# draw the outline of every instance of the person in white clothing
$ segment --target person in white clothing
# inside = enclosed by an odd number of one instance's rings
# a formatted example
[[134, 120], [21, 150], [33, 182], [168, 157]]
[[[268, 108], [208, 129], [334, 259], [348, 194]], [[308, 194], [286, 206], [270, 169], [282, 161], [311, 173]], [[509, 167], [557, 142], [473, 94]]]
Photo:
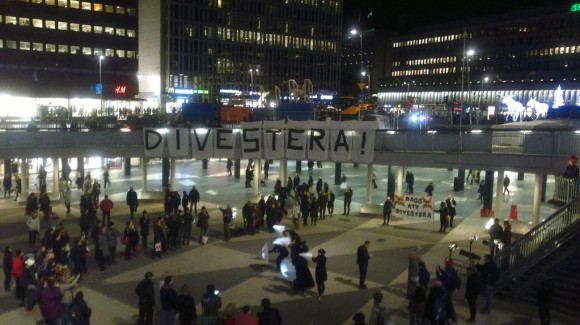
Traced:
[[40, 228], [40, 220], [36, 212], [33, 212], [28, 218], [26, 223], [29, 230], [29, 244], [31, 247], [35, 245], [36, 239], [38, 235]]

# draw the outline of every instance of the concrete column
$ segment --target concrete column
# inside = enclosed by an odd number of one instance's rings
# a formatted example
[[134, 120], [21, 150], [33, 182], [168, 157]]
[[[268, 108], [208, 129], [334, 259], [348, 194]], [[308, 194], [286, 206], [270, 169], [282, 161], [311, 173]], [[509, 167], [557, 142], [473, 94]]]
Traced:
[[131, 174], [131, 158], [129, 157], [125, 157], [124, 160], [124, 175], [126, 176], [130, 176]]
[[485, 180], [483, 191], [484, 189], [482, 201], [483, 201], [483, 207], [489, 210], [492, 210], [493, 204], [492, 205], [493, 199], [493, 194], [494, 176], [495, 172], [493, 171], [485, 171], [484, 182]]
[[300, 160], [296, 160], [296, 173], [301, 173], [301, 169], [302, 163]]
[[502, 219], [502, 210], [504, 198], [503, 191], [503, 186], [504, 170], [499, 170], [497, 176], [496, 190], [495, 207], [495, 218]]
[[53, 194], [58, 193], [59, 193], [59, 197], [60, 199], [59, 184], [60, 172], [59, 163], [59, 159], [57, 158], [53, 158]]
[[[85, 175], [84, 162], [84, 157], [77, 157], [77, 172], [83, 181], [84, 182]], [[76, 182], [76, 179], [75, 180]]]
[[168, 188], [169, 184], [169, 180], [170, 176], [169, 177], [170, 171], [170, 163], [168, 158], [162, 158], [162, 184], [161, 184], [163, 189]]
[[335, 180], [335, 185], [340, 185], [342, 181], [341, 180], [342, 173], [341, 170], [341, 163], [335, 163], [335, 175], [334, 182]]
[[141, 159], [141, 177], [142, 189], [145, 193], [148, 190], [147, 185], [147, 173], [148, 165], [147, 158], [143, 157]]
[[373, 170], [373, 164], [368, 164], [367, 166], [367, 170], [366, 199], [366, 204], [368, 205], [372, 204], [373, 188], [372, 180]]
[[256, 159], [254, 165], [254, 178], [253, 183], [254, 181], [253, 187], [254, 191], [253, 192], [254, 195], [259, 195], [260, 193], [260, 189], [261, 169], [261, 159]]
[[208, 169], [208, 159], [202, 159], [202, 169]]
[[523, 181], [524, 179], [524, 173], [522, 172], [518, 172], [517, 179], [519, 181]]
[[287, 172], [287, 160], [285, 159], [283, 159], [279, 161], [279, 176], [283, 187], [286, 187], [287, 185], [287, 177], [288, 179]]
[[532, 226], [535, 226], [539, 224], [540, 220], [540, 207], [542, 187], [543, 179], [543, 175], [539, 174], [535, 174], [534, 193], [533, 201], [532, 216]]
[[241, 166], [240, 159], [235, 159], [234, 162], [234, 179], [240, 179], [240, 170]]
[[170, 158], [170, 182], [171, 190], [174, 191], [178, 188], [177, 187], [175, 183], [176, 163], [176, 159], [174, 158]]
[[404, 178], [404, 167], [400, 166], [398, 166], [397, 169], [397, 176], [396, 193], [397, 193], [401, 194], [405, 192], [403, 190]]
[[453, 190], [456, 191], [463, 191], [465, 188], [465, 169], [458, 169], [458, 171], [457, 178], [459, 179], [459, 183], [455, 184], [455, 180]]
[[545, 174], [543, 175], [542, 176], [542, 183], [541, 198], [541, 202], [544, 203], [546, 202], [546, 195], [547, 179], [547, 175]]
[[394, 200], [395, 186], [395, 174], [391, 165], [388, 166], [387, 186], [387, 196]]
[[3, 174], [11, 174], [11, 160], [9, 159], [4, 159], [4, 167]]
[[27, 159], [23, 159], [20, 165], [21, 189], [21, 194], [20, 199], [25, 202], [27, 197], [29, 193], [29, 174], [28, 170], [29, 168]]

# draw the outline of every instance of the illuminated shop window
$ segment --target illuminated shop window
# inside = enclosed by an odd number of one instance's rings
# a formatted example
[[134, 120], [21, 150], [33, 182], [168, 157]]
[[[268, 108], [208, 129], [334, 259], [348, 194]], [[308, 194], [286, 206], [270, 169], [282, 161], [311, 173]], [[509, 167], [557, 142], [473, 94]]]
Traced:
[[79, 46], [71, 45], [70, 48], [70, 53], [73, 54], [80, 54], [80, 48]]
[[49, 43], [45, 45], [45, 48], [46, 52], [50, 52], [55, 53], [56, 51], [56, 46], [55, 44], [51, 44]]
[[134, 51], [127, 51], [126, 54], [127, 58], [130, 58], [135, 59], [136, 57], [136, 52]]
[[72, 31], [79, 32], [80, 30], [80, 25], [77, 23], [70, 23], [70, 30]]
[[105, 12], [108, 13], [114, 13], [114, 7], [111, 5], [105, 5]]
[[136, 31], [134, 30], [127, 30], [127, 37], [135, 38], [136, 36]]
[[137, 15], [136, 14], [136, 9], [134, 8], [127, 8], [127, 14], [133, 16]]
[[125, 51], [123, 50], [116, 50], [116, 57], [123, 58], [125, 57]]
[[75, 0], [70, 0], [69, 7], [73, 9], [78, 9], [80, 8], [80, 4], [79, 1]]
[[103, 27], [101, 26], [94, 26], [93, 28], [93, 32], [96, 34], [102, 34], [103, 30]]
[[43, 27], [43, 23], [42, 19], [33, 19], [32, 22], [32, 26], [36, 28], [41, 28]]
[[115, 9], [115, 13], [118, 14], [125, 14], [125, 7], [117, 6]]
[[68, 23], [66, 22], [60, 22], [60, 21], [56, 24], [58, 25], [58, 29], [61, 30], [68, 30]]
[[121, 29], [119, 28], [117, 29], [116, 30], [116, 35], [119, 36], [125, 36], [125, 29]]
[[89, 2], [82, 2], [81, 6], [82, 10], [89, 10], [89, 12], [92, 8], [91, 3]]
[[5, 23], [9, 25], [17, 25], [17, 18], [13, 16], [6, 16]]
[[56, 29], [56, 25], [55, 21], [51, 20], [46, 20], [45, 23], [45, 27], [48, 29]]
[[110, 35], [114, 35], [114, 28], [112, 27], [105, 27], [104, 32], [105, 30], [105, 34]]
[[[67, 1], [69, 0], [57, 0], [57, 5], [60, 7], [67, 7]], [[48, 52], [48, 49], [47, 50]]]
[[64, 45], [60, 44], [58, 46], [58, 53], [68, 53], [69, 50], [68, 45]]
[[83, 23], [82, 28], [82, 32], [89, 33], [92, 31], [92, 26], [90, 25], [84, 25]]
[[20, 50], [27, 50], [27, 51], [31, 50], [31, 46], [30, 42], [22, 41], [20, 41], [19, 43], [20, 47], [19, 45]]
[[100, 3], [94, 3], [93, 6], [93, 11], [98, 12], [102, 12], [103, 8], [103, 5]]
[[92, 55], [92, 48], [90, 47], [83, 47], [82, 50], [82, 54], [85, 55]]
[[20, 17], [18, 21], [19, 21], [19, 26], [30, 26], [30, 19], [28, 18], [24, 18]]

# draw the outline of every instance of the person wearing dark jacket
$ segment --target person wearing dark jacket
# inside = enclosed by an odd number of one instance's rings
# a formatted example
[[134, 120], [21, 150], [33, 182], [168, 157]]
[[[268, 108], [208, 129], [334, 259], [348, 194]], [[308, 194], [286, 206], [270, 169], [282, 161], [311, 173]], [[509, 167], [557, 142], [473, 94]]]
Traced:
[[447, 228], [449, 211], [445, 202], [441, 202], [439, 211], [438, 209], [434, 211], [439, 212], [440, 226], [439, 232], [444, 233], [445, 233]]
[[425, 189], [425, 191], [428, 197], [433, 196], [434, 186], [432, 182], [431, 181]]
[[[430, 288], [429, 293], [426, 299], [424, 311], [424, 318], [428, 320], [429, 324], [434, 325], [443, 325], [448, 324], [448, 319], [447, 315], [450, 315], [451, 311], [450, 309], [451, 303], [450, 296], [446, 295], [445, 290], [442, 286], [440, 281], [438, 281]], [[441, 312], [437, 312], [437, 307], [441, 307], [445, 308], [445, 311]], [[436, 305], [439, 300], [443, 303], [441, 305], [437, 306]]]
[[138, 204], [138, 198], [137, 194], [131, 186], [128, 192], [127, 191], [126, 200], [126, 204], [129, 206], [130, 210], [130, 216], [132, 220], [134, 216], [134, 214], [137, 210]]
[[477, 300], [479, 293], [479, 275], [474, 267], [468, 267], [467, 270], [468, 273], [467, 278], [465, 292], [464, 296], [468, 303], [470, 312], [470, 317], [465, 322], [476, 322], [477, 304]]
[[193, 186], [188, 195], [188, 196], [190, 203], [189, 210], [192, 211], [193, 211], [194, 215], [197, 215], [197, 205], [200, 201], [200, 194], [198, 190], [197, 190], [195, 186]]
[[138, 325], [152, 325], [153, 321], [153, 308], [155, 303], [154, 290], [154, 284], [152, 280], [153, 276], [153, 272], [147, 272], [144, 279], [139, 283], [135, 289], [135, 293], [138, 297], [139, 301], [139, 312]]
[[276, 259], [276, 271], [279, 272], [281, 271], [281, 264], [284, 259], [289, 255], [288, 249], [284, 246], [278, 245], [274, 245], [274, 247], [268, 252], [271, 253], [279, 253], [278, 257]]
[[164, 280], [164, 284], [160, 291], [160, 300], [163, 312], [163, 325], [174, 325], [176, 316], [177, 306], [177, 293], [173, 287], [174, 280], [172, 276], [167, 276]]
[[326, 261], [325, 250], [322, 248], [318, 250], [318, 255], [311, 260], [316, 263], [315, 276], [316, 283], [319, 296], [319, 301], [325, 290], [325, 283], [327, 279]]
[[488, 254], [484, 258], [485, 263], [483, 265], [477, 264], [476, 267], [478, 272], [480, 276], [481, 281], [484, 286], [485, 305], [481, 313], [486, 314], [491, 312], [493, 300], [493, 289], [496, 283], [500, 276], [500, 272], [493, 260], [492, 256]]
[[150, 218], [146, 210], [143, 210], [142, 215], [139, 221], [141, 238], [142, 238], [142, 245], [143, 249], [147, 249], [148, 247], [147, 243], [147, 239], [149, 235], [150, 229]]
[[554, 283], [553, 278], [551, 273], [545, 273], [541, 280], [540, 286], [537, 292], [537, 298], [539, 311], [540, 325], [550, 325], [550, 307], [552, 300], [554, 292]]
[[6, 246], [4, 250], [3, 263], [3, 270], [5, 275], [4, 284], [5, 289], [6, 293], [11, 291], [12, 269], [12, 263], [13, 257], [12, 250], [10, 246]]
[[366, 240], [364, 244], [358, 247], [357, 252], [357, 262], [359, 269], [359, 289], [365, 289], [367, 288], [365, 284], [366, 277], [368, 266], [369, 261], [372, 256], [371, 255], [368, 250], [368, 248], [370, 245], [370, 241]]
[[194, 299], [187, 284], [181, 286], [179, 295], [177, 297], [177, 311], [179, 314], [179, 320], [181, 325], [190, 325], [196, 322], [197, 318], [196, 307]]
[[263, 309], [262, 311], [258, 313], [258, 325], [278, 325], [282, 324], [282, 316], [277, 308], [272, 308], [270, 299], [266, 298], [262, 298], [261, 305]]
[[390, 220], [391, 213], [394, 206], [390, 198], [391, 197], [387, 197], [383, 207], [383, 224], [386, 225], [384, 224], [388, 225]]
[[577, 157], [575, 155], [571, 155], [568, 159], [568, 164], [565, 171], [562, 176], [566, 178], [574, 179], [578, 179], [580, 174], [580, 170], [578, 166], [576, 165], [577, 161]]

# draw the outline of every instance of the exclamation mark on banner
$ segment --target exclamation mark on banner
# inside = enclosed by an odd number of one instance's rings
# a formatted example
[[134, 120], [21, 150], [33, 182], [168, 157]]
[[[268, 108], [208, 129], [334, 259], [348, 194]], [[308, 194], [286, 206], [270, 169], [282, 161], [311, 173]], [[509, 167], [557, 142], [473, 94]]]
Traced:
[[362, 132], [361, 150], [361, 154], [364, 155], [365, 153], [366, 136], [366, 132]]

